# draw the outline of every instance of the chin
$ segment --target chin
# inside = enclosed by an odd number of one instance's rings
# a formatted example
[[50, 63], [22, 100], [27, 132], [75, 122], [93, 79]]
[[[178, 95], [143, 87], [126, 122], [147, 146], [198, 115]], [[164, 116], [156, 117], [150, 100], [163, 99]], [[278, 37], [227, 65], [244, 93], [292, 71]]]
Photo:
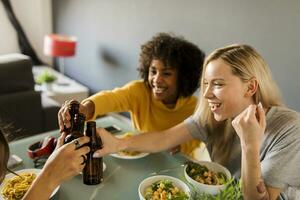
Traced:
[[214, 114], [214, 119], [219, 122], [226, 120], [226, 118], [224, 118], [224, 116], [218, 114]]
[[153, 93], [153, 97], [157, 100], [160, 100], [161, 101], [165, 99], [164, 95], [160, 95]]

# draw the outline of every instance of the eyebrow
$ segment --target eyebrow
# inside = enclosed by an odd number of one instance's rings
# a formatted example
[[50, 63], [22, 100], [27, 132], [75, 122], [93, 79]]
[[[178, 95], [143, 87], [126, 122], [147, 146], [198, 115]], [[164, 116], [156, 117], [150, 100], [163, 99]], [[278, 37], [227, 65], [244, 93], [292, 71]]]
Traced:
[[[217, 79], [212, 79], [211, 82], [216, 81], [224, 81], [226, 80], [219, 78], [215, 78]], [[204, 78], [204, 81], [206, 81], [208, 80]]]

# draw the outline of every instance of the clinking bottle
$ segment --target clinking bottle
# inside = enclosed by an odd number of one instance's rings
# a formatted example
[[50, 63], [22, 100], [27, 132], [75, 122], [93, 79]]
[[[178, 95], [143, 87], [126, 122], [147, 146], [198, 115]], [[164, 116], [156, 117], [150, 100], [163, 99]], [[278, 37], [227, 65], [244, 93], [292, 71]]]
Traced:
[[[68, 133], [67, 134], [67, 137], [66, 138], [71, 134], [71, 133], [73, 129], [75, 116], [77, 114], [79, 114], [79, 109], [80, 103], [78, 101], [74, 100], [73, 99], [70, 103], [68, 108], [71, 119], [70, 120], [70, 127], [68, 128], [64, 127], [64, 132]], [[64, 143], [66, 143], [70, 142], [70, 140], [66, 141], [67, 140], [65, 139]]]
[[96, 132], [96, 122], [94, 121], [88, 121], [87, 124], [86, 133], [85, 131], [86, 136], [90, 137], [90, 141], [88, 144], [90, 148], [90, 152], [87, 154], [87, 158], [85, 166], [83, 170], [83, 180], [84, 184], [90, 185], [94, 185], [99, 184], [103, 181], [103, 161], [102, 157], [100, 158], [93, 158], [93, 153], [98, 150], [102, 148], [102, 142], [100, 137], [97, 137]]
[[64, 141], [64, 143], [68, 143], [75, 139], [76, 139], [83, 136], [84, 134], [84, 127], [85, 119], [85, 115], [81, 113], [77, 114], [76, 113], [73, 122], [72, 129], [71, 129], [69, 134], [66, 137]]

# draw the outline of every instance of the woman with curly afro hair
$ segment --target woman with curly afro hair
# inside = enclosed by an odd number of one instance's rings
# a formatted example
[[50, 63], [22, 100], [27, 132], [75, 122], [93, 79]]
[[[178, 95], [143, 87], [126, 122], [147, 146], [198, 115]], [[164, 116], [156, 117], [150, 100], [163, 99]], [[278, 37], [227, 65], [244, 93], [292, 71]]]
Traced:
[[[124, 86], [110, 91], [102, 91], [82, 101], [80, 105], [80, 109], [86, 116], [88, 120], [95, 118], [100, 115], [110, 112], [120, 112], [129, 111], [134, 126], [139, 132], [159, 131], [167, 129], [181, 122], [193, 113], [197, 102], [197, 98], [193, 94], [198, 88], [205, 55], [197, 46], [181, 37], [165, 33], [158, 33], [150, 40], [141, 46], [141, 52], [139, 61], [140, 65], [138, 69], [143, 80], [135, 80], [128, 83]], [[69, 122], [70, 116], [68, 110], [69, 102], [66, 102], [60, 110], [58, 116], [59, 120], [60, 130], [63, 131], [64, 126], [71, 127]], [[193, 156], [193, 150], [199, 146], [199, 141], [195, 140], [181, 146], [181, 151], [189, 156]]]

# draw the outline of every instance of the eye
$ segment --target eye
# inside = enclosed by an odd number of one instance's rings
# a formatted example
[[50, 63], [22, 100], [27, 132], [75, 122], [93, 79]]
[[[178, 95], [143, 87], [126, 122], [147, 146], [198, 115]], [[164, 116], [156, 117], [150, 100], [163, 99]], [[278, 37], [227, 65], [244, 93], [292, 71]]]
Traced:
[[155, 75], [156, 74], [156, 70], [152, 69], [150, 69], [149, 74], [151, 75]]
[[203, 81], [203, 86], [206, 87], [208, 86], [208, 82], [207, 81]]
[[169, 76], [173, 74], [170, 72], [164, 72], [163, 75], [165, 76]]
[[217, 87], [221, 87], [224, 86], [224, 83], [216, 82], [213, 84]]

